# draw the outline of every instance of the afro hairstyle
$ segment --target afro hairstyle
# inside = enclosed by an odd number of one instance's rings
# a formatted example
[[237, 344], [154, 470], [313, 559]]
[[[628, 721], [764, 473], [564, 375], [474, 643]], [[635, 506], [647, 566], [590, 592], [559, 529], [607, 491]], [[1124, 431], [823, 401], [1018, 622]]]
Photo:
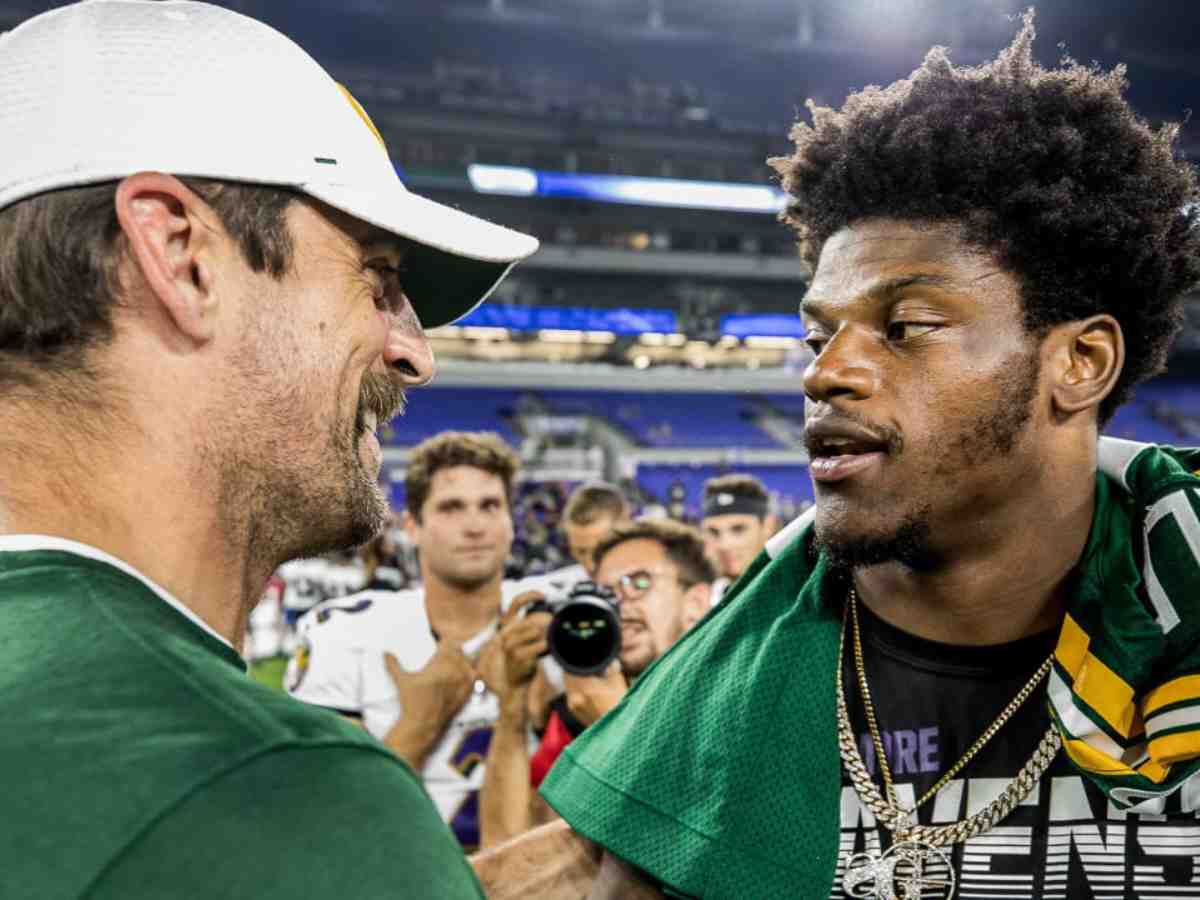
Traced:
[[1126, 347], [1125, 367], [1099, 411], [1101, 425], [1130, 397], [1136, 385], [1162, 371], [1172, 342], [1182, 323], [1183, 294], [1200, 280], [1200, 238], [1195, 171], [1172, 153], [1179, 126], [1169, 124], [1154, 130], [1123, 99], [1127, 84], [1123, 65], [1107, 72], [1064, 58], [1055, 68], [1043, 68], [1033, 59], [1033, 12], [1029, 9], [1013, 42], [991, 62], [975, 67], [954, 67], [945, 48], [935, 47], [912, 75], [885, 88], [870, 86], [848, 97], [840, 111], [808, 103], [813, 123], [798, 122], [791, 131], [795, 153], [770, 160], [790, 198], [780, 218], [797, 229], [803, 260], [815, 269], [824, 242], [837, 231], [863, 218], [891, 218], [959, 226], [962, 240], [985, 251], [1019, 280], [1025, 329], [1041, 338], [1053, 326], [1107, 312], [1120, 323]]

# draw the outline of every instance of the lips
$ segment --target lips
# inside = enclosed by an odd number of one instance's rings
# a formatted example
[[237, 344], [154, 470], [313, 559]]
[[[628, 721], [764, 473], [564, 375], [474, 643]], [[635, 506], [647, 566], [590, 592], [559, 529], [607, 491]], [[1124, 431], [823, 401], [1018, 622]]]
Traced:
[[890, 451], [893, 441], [848, 419], [827, 417], [807, 423], [805, 437], [810, 457], [810, 471], [815, 481], [828, 483], [841, 481], [864, 472], [883, 462]]

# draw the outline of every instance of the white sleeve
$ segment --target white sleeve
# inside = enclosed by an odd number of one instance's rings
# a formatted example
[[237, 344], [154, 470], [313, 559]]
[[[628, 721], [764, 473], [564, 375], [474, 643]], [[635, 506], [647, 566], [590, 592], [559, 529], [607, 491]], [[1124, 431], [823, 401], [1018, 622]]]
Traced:
[[362, 667], [363, 649], [346, 640], [347, 634], [332, 622], [325, 627], [315, 623], [310, 612], [303, 621], [300, 631], [300, 642], [288, 665], [285, 681], [287, 692], [301, 701], [352, 715], [363, 715]]

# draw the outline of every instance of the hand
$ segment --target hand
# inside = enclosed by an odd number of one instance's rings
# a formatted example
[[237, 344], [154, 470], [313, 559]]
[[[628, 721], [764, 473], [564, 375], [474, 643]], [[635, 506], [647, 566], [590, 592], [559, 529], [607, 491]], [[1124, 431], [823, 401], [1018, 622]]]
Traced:
[[521, 611], [530, 603], [544, 598], [540, 592], [533, 591], [518, 595], [502, 617], [498, 632], [480, 652], [478, 670], [488, 687], [500, 699], [503, 707], [507, 701], [524, 706], [524, 694], [537, 672], [539, 657], [547, 651], [547, 632], [552, 617], [549, 613], [541, 612], [521, 616]]
[[590, 726], [619, 703], [628, 689], [618, 661], [614, 661], [601, 675], [581, 676], [564, 673], [564, 681], [567, 692], [567, 704], [572, 714], [586, 726]]
[[397, 689], [402, 715], [385, 737], [385, 743], [417, 769], [422, 765], [425, 757], [444, 731], [449, 722], [468, 700], [478, 675], [461, 648], [443, 641], [425, 666], [417, 672], [406, 672], [393, 654], [384, 653], [385, 665]]

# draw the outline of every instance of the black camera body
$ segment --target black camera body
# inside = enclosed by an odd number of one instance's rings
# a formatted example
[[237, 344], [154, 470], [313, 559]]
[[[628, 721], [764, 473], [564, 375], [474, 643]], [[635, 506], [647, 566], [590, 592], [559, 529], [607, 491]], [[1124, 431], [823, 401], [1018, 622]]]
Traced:
[[610, 589], [589, 581], [579, 582], [563, 597], [540, 600], [530, 604], [525, 612], [548, 612], [553, 615], [548, 630], [549, 654], [568, 672], [578, 675], [590, 675], [602, 673], [619, 654], [622, 642], [618, 604], [615, 593]]

